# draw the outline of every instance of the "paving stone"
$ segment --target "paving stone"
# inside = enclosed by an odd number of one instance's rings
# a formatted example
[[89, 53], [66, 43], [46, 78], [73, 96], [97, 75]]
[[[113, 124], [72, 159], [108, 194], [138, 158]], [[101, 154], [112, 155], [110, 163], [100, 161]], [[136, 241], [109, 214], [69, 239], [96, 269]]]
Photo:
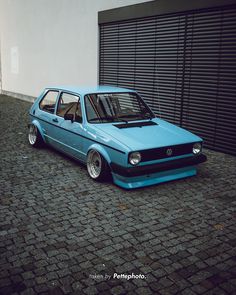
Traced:
[[24, 272], [22, 275], [25, 280], [34, 278], [35, 276], [33, 272], [31, 271], [27, 271], [29, 272]]
[[110, 290], [111, 294], [118, 295], [125, 294], [125, 291], [123, 287], [121, 286], [116, 286], [114, 287]]
[[36, 293], [48, 292], [46, 291], [48, 291], [48, 287], [47, 284], [42, 284], [38, 283], [35, 287], [34, 290], [35, 288]]
[[159, 290], [160, 294], [166, 295], [177, 294], [179, 293], [180, 289], [178, 285], [174, 284], [170, 286], [160, 290], [160, 292]]
[[63, 295], [64, 294], [63, 290], [59, 287], [58, 286], [54, 288], [51, 288], [49, 291], [49, 293], [51, 295]]
[[158, 282], [163, 288], [171, 286], [173, 283], [174, 282], [166, 277], [162, 277], [164, 278], [161, 278]]
[[34, 295], [35, 293], [35, 291], [31, 288], [29, 288], [25, 290], [21, 292], [20, 291], [20, 295]]
[[197, 284], [206, 279], [210, 277], [211, 277], [211, 273], [210, 273], [206, 271], [200, 271], [188, 278], [188, 280], [193, 284]]
[[[216, 288], [210, 290], [203, 294], [206, 295], [204, 294], [209, 295], [223, 295], [227, 294], [225, 291], [218, 287], [214, 287]], [[229, 295], [233, 295], [235, 294], [231, 294]]]
[[136, 291], [136, 293], [142, 295], [146, 295], [153, 294], [153, 293], [149, 287], [139, 287]]
[[80, 292], [80, 289], [81, 291], [84, 287], [84, 285], [83, 285], [79, 282], [75, 282], [72, 284], [72, 288], [75, 292], [76, 293]]
[[189, 288], [184, 289], [181, 293], [181, 294], [186, 295], [196, 295], [196, 293], [192, 290]]
[[200, 285], [195, 284], [195, 285], [191, 287], [191, 290], [197, 294], [204, 294], [207, 290], [207, 289], [203, 287], [203, 286], [199, 284]]
[[99, 294], [98, 289], [97, 291], [96, 287], [92, 286], [88, 287], [87, 288], [83, 290], [85, 294], [92, 295]]

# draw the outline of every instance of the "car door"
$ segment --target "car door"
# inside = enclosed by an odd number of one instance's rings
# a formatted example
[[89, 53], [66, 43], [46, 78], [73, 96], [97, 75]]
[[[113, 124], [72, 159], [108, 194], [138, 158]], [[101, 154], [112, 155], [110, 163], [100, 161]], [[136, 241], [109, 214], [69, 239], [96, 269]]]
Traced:
[[82, 121], [81, 105], [79, 96], [75, 94], [67, 92], [61, 92], [58, 102], [56, 113], [56, 122], [58, 126], [58, 130], [55, 136], [56, 141], [60, 144], [60, 149], [70, 155], [80, 160], [84, 161], [85, 155], [83, 152], [83, 141], [84, 131]]
[[46, 142], [54, 146], [57, 146], [57, 144], [54, 137], [55, 137], [56, 130], [58, 125], [57, 125], [55, 112], [56, 110], [57, 100], [59, 96], [59, 91], [57, 90], [47, 90], [40, 102], [39, 104], [39, 108], [36, 112], [35, 115], [38, 119], [42, 128], [42, 131], [44, 135]]

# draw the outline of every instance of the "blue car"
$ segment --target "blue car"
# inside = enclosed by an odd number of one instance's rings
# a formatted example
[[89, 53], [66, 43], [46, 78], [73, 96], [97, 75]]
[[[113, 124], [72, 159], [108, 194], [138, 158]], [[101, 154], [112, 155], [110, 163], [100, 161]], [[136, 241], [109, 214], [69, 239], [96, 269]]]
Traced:
[[52, 87], [46, 88], [33, 104], [29, 113], [30, 119], [28, 139], [31, 146], [38, 147], [45, 143], [50, 145], [85, 164], [89, 175], [93, 180], [101, 181], [111, 178], [117, 186], [127, 189], [138, 188], [195, 175], [197, 164], [207, 161], [205, 156], [202, 152], [202, 139], [196, 135], [156, 117], [154, 113], [135, 91], [122, 88], [105, 86], [84, 89], [75, 87]]

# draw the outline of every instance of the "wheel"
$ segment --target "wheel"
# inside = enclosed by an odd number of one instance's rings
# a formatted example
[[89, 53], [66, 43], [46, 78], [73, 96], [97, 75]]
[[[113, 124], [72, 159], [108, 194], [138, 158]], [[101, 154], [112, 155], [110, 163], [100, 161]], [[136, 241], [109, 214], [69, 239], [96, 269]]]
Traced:
[[110, 170], [108, 165], [106, 161], [100, 153], [95, 150], [90, 150], [87, 157], [87, 169], [89, 176], [93, 179], [97, 181], [101, 181], [109, 179], [110, 175]]
[[39, 131], [38, 132], [38, 128], [34, 125], [32, 123], [29, 127], [28, 139], [31, 146], [36, 147], [38, 147], [42, 145], [43, 144], [43, 140]]

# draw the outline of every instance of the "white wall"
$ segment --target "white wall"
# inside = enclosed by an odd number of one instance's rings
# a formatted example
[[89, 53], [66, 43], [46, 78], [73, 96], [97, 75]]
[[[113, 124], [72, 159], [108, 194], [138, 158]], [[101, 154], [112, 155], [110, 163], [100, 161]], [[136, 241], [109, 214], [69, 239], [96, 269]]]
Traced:
[[2, 86], [2, 90], [33, 96], [37, 96], [44, 87], [51, 85], [93, 85], [98, 83], [98, 11], [134, 4], [142, 2], [147, 2], [147, 0], [0, 0], [0, 31]]

